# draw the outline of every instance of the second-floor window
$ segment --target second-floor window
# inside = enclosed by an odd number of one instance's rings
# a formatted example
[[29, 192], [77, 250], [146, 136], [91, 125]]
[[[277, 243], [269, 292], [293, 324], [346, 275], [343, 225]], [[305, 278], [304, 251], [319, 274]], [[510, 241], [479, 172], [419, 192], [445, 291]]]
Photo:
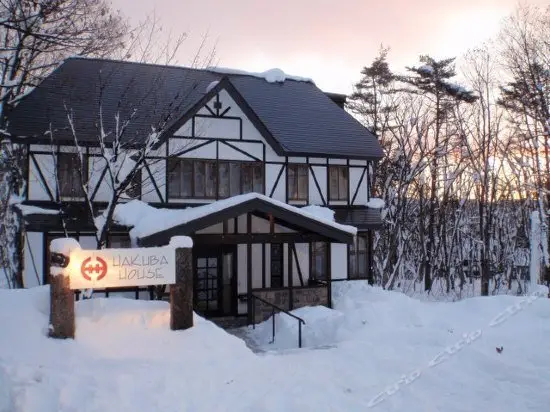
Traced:
[[300, 164], [288, 164], [288, 179], [287, 183], [288, 197], [289, 200], [308, 200], [308, 166]]
[[87, 165], [86, 158], [84, 155], [81, 163], [78, 153], [59, 153], [57, 157], [57, 176], [59, 187], [59, 195], [62, 197], [84, 197], [84, 192], [82, 186], [83, 181], [85, 184], [87, 177]]
[[198, 198], [214, 199], [219, 198], [225, 198], [245, 193], [253, 192], [264, 193], [264, 180], [262, 163], [252, 162], [238, 162], [207, 160], [183, 159], [174, 158], [168, 160], [168, 196], [173, 199]]
[[128, 198], [136, 199], [140, 197], [142, 192], [142, 175], [141, 170], [136, 170], [125, 190], [124, 193]]
[[348, 170], [346, 166], [335, 166], [333, 165], [328, 167], [329, 173], [329, 200], [348, 200]]

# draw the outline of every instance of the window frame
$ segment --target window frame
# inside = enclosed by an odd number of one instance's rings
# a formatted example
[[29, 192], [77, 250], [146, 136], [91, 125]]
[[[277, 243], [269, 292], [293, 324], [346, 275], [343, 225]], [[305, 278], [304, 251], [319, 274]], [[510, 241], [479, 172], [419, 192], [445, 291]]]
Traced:
[[[79, 153], [75, 152], [58, 152], [56, 158], [56, 174], [57, 192], [60, 199], [80, 199], [85, 198], [86, 194], [82, 186], [88, 182], [88, 159], [86, 154], [82, 154], [82, 164], [80, 164]], [[60, 160], [65, 157], [71, 157], [76, 163], [76, 168], [72, 161], [67, 169], [67, 173], [72, 172], [68, 182], [63, 181], [62, 176], [66, 176], [61, 173], [62, 168], [66, 163]], [[76, 184], [77, 190], [73, 190], [70, 193], [65, 193], [63, 188], [69, 187], [74, 189]], [[80, 166], [81, 168], [80, 173], [77, 171]]]
[[[328, 183], [329, 201], [349, 201], [349, 170], [347, 165], [329, 165], [328, 170], [327, 177]], [[332, 185], [332, 173], [337, 173], [336, 190], [333, 190]], [[345, 187], [345, 196], [339, 196], [343, 184]], [[339, 173], [343, 170], [343, 176]]]
[[[213, 200], [224, 199], [241, 194], [253, 192], [261, 184], [261, 190], [259, 193], [265, 193], [265, 168], [262, 162], [235, 161], [222, 159], [196, 159], [168, 157], [167, 180], [168, 199], [206, 199]], [[204, 195], [198, 196], [196, 192], [196, 165], [200, 163], [204, 164]], [[183, 188], [185, 183], [183, 168], [185, 163], [191, 166], [190, 195], [185, 195]], [[207, 172], [209, 163], [211, 165], [212, 175], [215, 179], [213, 196], [209, 196], [207, 189], [208, 185]], [[221, 168], [220, 165], [227, 165], [227, 171], [228, 177], [227, 182], [229, 186], [226, 191], [222, 194], [222, 179], [220, 173]], [[175, 196], [170, 189], [174, 175], [178, 176], [179, 181], [178, 188], [178, 192]], [[233, 193], [231, 189], [235, 189], [234, 181], [232, 181], [233, 174], [237, 174], [235, 170], [238, 170], [238, 193]], [[245, 191], [245, 179], [250, 178], [250, 185], [251, 191]]]
[[[324, 241], [319, 241], [317, 242], [311, 242], [310, 253], [310, 280], [315, 281], [328, 281], [329, 267], [329, 243]], [[320, 255], [319, 250], [323, 251], [324, 256], [320, 256], [323, 258], [322, 265], [323, 273], [320, 274], [320, 276], [317, 276], [316, 271], [317, 264], [316, 263], [316, 256]], [[322, 249], [317, 249], [315, 244], [323, 245]]]
[[[109, 248], [123, 249], [128, 248], [132, 248], [131, 238], [130, 238], [129, 234], [119, 233], [113, 233], [108, 235], [107, 239], [107, 243]], [[113, 240], [122, 240], [122, 242], [115, 242], [115, 246], [113, 248]]]
[[[287, 196], [289, 201], [308, 201], [309, 195], [309, 168], [307, 164], [292, 163], [287, 165]], [[305, 193], [300, 193], [300, 177], [305, 177]], [[294, 176], [295, 188], [297, 190], [291, 190], [290, 183], [290, 176], [291, 170]], [[300, 174], [300, 171], [305, 172], [305, 174]]]
[[[348, 279], [351, 280], [368, 279], [369, 275], [368, 258], [368, 236], [365, 234], [358, 234], [355, 238], [353, 244], [348, 246]], [[363, 274], [360, 273], [360, 260], [364, 258], [364, 263], [365, 273]], [[363, 239], [364, 248], [359, 248], [359, 239]], [[355, 265], [355, 272], [352, 273], [352, 260]]]
[[134, 174], [126, 187], [124, 191], [125, 196], [131, 199], [141, 199], [142, 193], [142, 169], [134, 170]]
[[[270, 246], [270, 288], [284, 288], [284, 249], [282, 243], [271, 243]], [[274, 265], [273, 267], [274, 262], [280, 263], [280, 273], [274, 276]], [[274, 258], [274, 249], [279, 248], [279, 253], [277, 261]]]

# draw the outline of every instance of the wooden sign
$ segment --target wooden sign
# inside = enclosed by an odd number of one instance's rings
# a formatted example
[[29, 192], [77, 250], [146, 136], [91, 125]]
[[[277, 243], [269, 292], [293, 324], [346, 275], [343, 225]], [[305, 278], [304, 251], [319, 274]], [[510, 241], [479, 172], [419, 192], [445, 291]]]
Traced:
[[113, 287], [149, 286], [175, 283], [176, 278], [175, 263], [175, 248], [157, 247], [154, 248], [116, 249], [88, 250], [78, 249], [72, 251], [69, 257], [68, 271], [70, 278], [70, 289], [99, 289]]

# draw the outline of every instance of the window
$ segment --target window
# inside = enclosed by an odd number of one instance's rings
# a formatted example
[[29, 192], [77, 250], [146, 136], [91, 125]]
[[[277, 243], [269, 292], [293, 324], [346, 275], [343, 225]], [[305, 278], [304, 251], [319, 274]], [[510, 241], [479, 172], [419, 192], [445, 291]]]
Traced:
[[215, 161], [193, 160], [173, 158], [168, 160], [168, 187], [169, 197], [174, 198], [189, 198], [193, 197], [200, 198], [215, 198], [217, 189], [217, 173]]
[[329, 166], [329, 200], [348, 200], [348, 170], [346, 166]]
[[59, 188], [59, 193], [61, 197], [84, 197], [84, 192], [82, 187], [82, 183], [86, 183], [87, 175], [87, 163], [86, 158], [84, 155], [81, 163], [78, 153], [59, 153], [57, 157], [57, 173]]
[[170, 198], [225, 198], [254, 191], [264, 193], [263, 167], [261, 163], [219, 161], [205, 160], [196, 160], [172, 158], [168, 160], [168, 190]]
[[141, 195], [142, 179], [142, 175], [141, 170], [137, 170], [132, 177], [132, 178], [125, 190], [125, 195], [132, 199], [139, 198]]
[[299, 164], [288, 164], [288, 179], [287, 183], [288, 197], [289, 200], [308, 200], [308, 166]]
[[118, 234], [114, 235], [109, 235], [108, 242], [109, 248], [131, 248], [131, 241], [129, 236], [124, 234]]
[[313, 242], [311, 245], [311, 278], [314, 280], [326, 280], [328, 273], [328, 246], [326, 242]]
[[348, 279], [366, 279], [368, 274], [367, 269], [367, 240], [365, 236], [357, 235], [354, 243], [350, 246], [349, 253], [349, 272]]
[[271, 257], [270, 261], [271, 263], [270, 268], [271, 284], [270, 282], [271, 288], [278, 288], [283, 287], [283, 244], [271, 244]]

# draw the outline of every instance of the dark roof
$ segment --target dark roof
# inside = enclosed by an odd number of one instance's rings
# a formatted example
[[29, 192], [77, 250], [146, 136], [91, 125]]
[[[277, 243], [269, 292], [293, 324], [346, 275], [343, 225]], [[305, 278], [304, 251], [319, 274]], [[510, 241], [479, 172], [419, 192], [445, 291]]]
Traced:
[[69, 58], [21, 102], [8, 116], [8, 131], [15, 137], [43, 137], [51, 126], [54, 131], [54, 139], [64, 140], [73, 139], [68, 128], [67, 111], [71, 112], [79, 140], [97, 141], [100, 101], [106, 132], [115, 128], [114, 114], [120, 111], [123, 121], [135, 110], [134, 117], [128, 126], [125, 135], [128, 141], [139, 141], [151, 131], [151, 127], [164, 127], [171, 124], [181, 117], [205, 97], [208, 85], [217, 80], [227, 79], [257, 117], [259, 121], [287, 155], [325, 155], [372, 159], [382, 158], [382, 150], [376, 138], [355, 119], [338, 105], [339, 95], [327, 95], [312, 83], [287, 79], [282, 83], [269, 83], [263, 79], [244, 74], [228, 74], [182, 67], [155, 65], [97, 59]]
[[380, 229], [384, 226], [381, 217], [381, 213], [379, 209], [374, 209], [365, 207], [363, 208], [334, 208], [335, 214], [335, 221], [339, 223], [356, 227], [360, 231], [364, 231], [370, 229]]

